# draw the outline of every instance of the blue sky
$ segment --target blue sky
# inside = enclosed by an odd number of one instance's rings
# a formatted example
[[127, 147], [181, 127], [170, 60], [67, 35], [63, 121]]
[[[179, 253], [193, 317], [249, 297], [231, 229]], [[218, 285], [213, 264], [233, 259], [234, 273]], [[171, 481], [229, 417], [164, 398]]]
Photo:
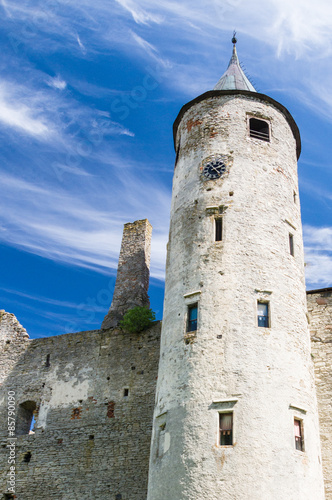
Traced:
[[110, 305], [124, 223], [147, 217], [153, 226], [150, 298], [158, 319], [162, 314], [163, 282], [174, 157], [171, 127], [182, 105], [214, 86], [226, 68], [231, 55], [232, 30], [237, 29], [239, 57], [258, 90], [276, 99], [290, 110], [300, 129], [302, 140], [302, 153], [299, 164], [300, 193], [305, 239], [307, 285], [309, 289], [332, 286], [332, 185], [331, 150], [332, 124], [332, 4], [322, 0], [265, 0], [263, 9], [260, 0], [212, 0], [207, 4], [201, 0], [161, 1], [107, 0], [33, 0], [0, 0], [1, 15], [0, 102], [0, 190], [1, 308], [16, 315], [32, 338], [98, 328]]

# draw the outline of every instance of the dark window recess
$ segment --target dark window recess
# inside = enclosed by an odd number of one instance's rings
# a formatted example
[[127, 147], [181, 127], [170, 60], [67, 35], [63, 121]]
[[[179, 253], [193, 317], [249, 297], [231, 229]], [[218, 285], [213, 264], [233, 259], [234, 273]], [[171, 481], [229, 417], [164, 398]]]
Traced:
[[13, 494], [11, 493], [4, 493], [3, 499], [6, 500], [13, 500], [15, 498]]
[[293, 200], [295, 204], [297, 201], [297, 195], [295, 191], [293, 191]]
[[107, 407], [107, 417], [110, 418], [115, 418], [115, 402], [113, 401], [109, 401]]
[[219, 219], [215, 219], [215, 241], [222, 241], [222, 218], [217, 218]]
[[27, 452], [24, 456], [23, 460], [24, 462], [29, 463], [31, 459], [31, 452]]
[[47, 354], [45, 365], [45, 367], [50, 367], [50, 354]]
[[260, 327], [264, 327], [268, 328], [269, 326], [269, 304], [266, 302], [258, 302], [257, 305], [258, 325]]
[[82, 408], [83, 407], [78, 407], [73, 409], [71, 415], [71, 419], [79, 419], [81, 418]]
[[254, 118], [250, 118], [249, 121], [250, 137], [256, 138], [265, 141], [269, 142], [270, 138], [269, 131], [269, 126], [267, 122], [265, 121]]
[[233, 444], [233, 414], [234, 413], [231, 412], [227, 413], [220, 413], [219, 416], [219, 434], [220, 436], [219, 440], [219, 444], [222, 446], [232, 446]]
[[130, 389], [126, 388], [124, 390], [124, 397], [127, 397], [129, 394], [129, 390]]
[[37, 407], [36, 402], [32, 401], [26, 401], [18, 406], [17, 414], [16, 431], [16, 435], [21, 435], [28, 434], [33, 431], [34, 423], [35, 425], [34, 413]]
[[294, 419], [294, 426], [295, 442], [295, 446], [296, 450], [303, 451], [304, 451], [304, 446], [302, 428], [302, 424], [301, 420], [297, 419]]
[[289, 245], [290, 255], [294, 256], [294, 238], [292, 234], [290, 232], [289, 235]]
[[94, 440], [94, 435], [89, 435], [89, 440]]
[[197, 329], [197, 319], [198, 307], [197, 303], [188, 307], [188, 320], [187, 331], [189, 332], [198, 330]]

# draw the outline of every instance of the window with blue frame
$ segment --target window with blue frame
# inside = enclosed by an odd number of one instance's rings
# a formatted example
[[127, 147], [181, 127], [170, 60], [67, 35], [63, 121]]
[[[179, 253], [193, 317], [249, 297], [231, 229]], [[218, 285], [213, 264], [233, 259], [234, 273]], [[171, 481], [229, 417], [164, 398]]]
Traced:
[[269, 306], [268, 302], [263, 302], [257, 301], [257, 305], [258, 326], [268, 328], [269, 326]]
[[188, 318], [187, 331], [189, 332], [198, 330], [197, 329], [197, 322], [198, 308], [198, 304], [196, 303], [189, 306], [188, 307]]

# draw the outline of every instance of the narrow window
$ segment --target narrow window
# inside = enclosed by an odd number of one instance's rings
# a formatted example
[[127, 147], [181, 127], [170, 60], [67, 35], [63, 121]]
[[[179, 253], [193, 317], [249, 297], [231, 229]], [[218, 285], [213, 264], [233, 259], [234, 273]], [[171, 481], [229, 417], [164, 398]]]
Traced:
[[128, 388], [124, 388], [124, 395], [123, 393], [124, 397], [128, 397], [129, 395], [129, 389]]
[[292, 234], [290, 232], [289, 235], [289, 245], [290, 255], [294, 256], [294, 238]]
[[304, 451], [303, 433], [302, 430], [302, 421], [299, 419], [295, 418], [294, 421], [294, 428], [295, 442], [295, 446], [296, 450], [303, 451]]
[[27, 463], [29, 463], [31, 459], [31, 452], [27, 452], [24, 456], [23, 461]]
[[268, 328], [269, 326], [269, 304], [266, 302], [258, 302], [257, 305], [258, 325], [260, 327], [264, 327]]
[[198, 330], [197, 329], [197, 322], [198, 304], [196, 303], [189, 306], [188, 307], [188, 320], [187, 331], [189, 332]]
[[269, 142], [270, 139], [269, 134], [269, 126], [267, 122], [265, 121], [254, 118], [250, 118], [249, 121], [250, 137], [256, 138], [265, 141]]
[[34, 432], [33, 429], [35, 423], [34, 414], [37, 407], [36, 402], [32, 401], [26, 401], [18, 406], [17, 416], [16, 431], [17, 435], [29, 434], [30, 432]]
[[45, 367], [50, 367], [50, 354], [47, 354], [45, 365]]
[[227, 413], [219, 413], [219, 444], [222, 446], [232, 446], [233, 444], [233, 414], [234, 413], [231, 412]]
[[222, 241], [222, 218], [218, 218], [216, 219], [215, 220], [215, 241]]
[[297, 201], [297, 196], [295, 191], [293, 191], [293, 200], [295, 204]]

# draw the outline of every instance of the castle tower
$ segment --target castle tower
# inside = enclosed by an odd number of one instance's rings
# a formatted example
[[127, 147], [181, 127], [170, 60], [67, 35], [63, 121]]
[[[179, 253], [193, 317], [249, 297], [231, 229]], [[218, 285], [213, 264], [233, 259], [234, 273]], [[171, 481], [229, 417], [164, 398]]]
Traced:
[[174, 175], [159, 372], [157, 388], [150, 461], [148, 500], [324, 500], [316, 399], [307, 319], [302, 235], [297, 174], [297, 159], [300, 153], [300, 138], [297, 126], [286, 108], [268, 96], [256, 92], [240, 67], [233, 38], [233, 54], [228, 68], [214, 89], [196, 98], [182, 108], [174, 124], [174, 137], [177, 156]]
[[106, 329], [116, 327], [127, 311], [137, 306], [143, 306], [150, 307], [148, 293], [149, 281], [152, 227], [148, 220], [145, 219], [125, 224], [123, 234], [119, 258], [115, 287], [111, 306], [101, 325], [101, 329]]

